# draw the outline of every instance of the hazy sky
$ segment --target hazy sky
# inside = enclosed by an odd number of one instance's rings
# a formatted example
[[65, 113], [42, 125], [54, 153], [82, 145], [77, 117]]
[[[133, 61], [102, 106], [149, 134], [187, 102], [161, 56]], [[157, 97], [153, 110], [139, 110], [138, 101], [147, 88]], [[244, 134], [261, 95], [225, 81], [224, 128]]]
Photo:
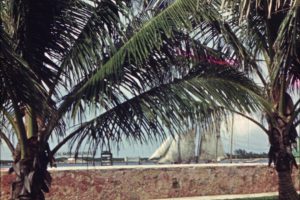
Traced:
[[[268, 152], [269, 145], [268, 140], [266, 134], [262, 132], [260, 128], [248, 120], [240, 116], [235, 116], [234, 123], [233, 146], [233, 150], [238, 149], [244, 149], [248, 151], [257, 152]], [[141, 145], [139, 144], [131, 144], [125, 141], [120, 145], [119, 151], [117, 151], [117, 148], [113, 148], [112, 150], [114, 157], [126, 157], [124, 156], [133, 157], [149, 157], [159, 146], [161, 142], [153, 142], [149, 144], [145, 144]], [[226, 130], [224, 125], [221, 130], [221, 139], [223, 143], [225, 153], [230, 153], [230, 148], [231, 130]], [[0, 155], [1, 159], [11, 159], [11, 154], [3, 142], [0, 149], [1, 150]], [[60, 152], [68, 152], [67, 144]]]

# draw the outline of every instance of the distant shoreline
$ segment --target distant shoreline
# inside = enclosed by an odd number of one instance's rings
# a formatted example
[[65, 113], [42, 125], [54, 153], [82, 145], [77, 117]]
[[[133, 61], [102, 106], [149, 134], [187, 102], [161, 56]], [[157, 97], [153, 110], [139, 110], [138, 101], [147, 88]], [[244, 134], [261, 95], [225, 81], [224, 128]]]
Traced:
[[[113, 161], [113, 165], [101, 165], [101, 161], [89, 162], [79, 162], [73, 163], [61, 162], [57, 162], [57, 168], [72, 167], [90, 167], [111, 166], [127, 166], [132, 165], [136, 166], [147, 165], [168, 165], [168, 163], [164, 164], [157, 164], [156, 162], [147, 160], [142, 160], [140, 163], [136, 162], [128, 162], [122, 161], [119, 159], [114, 159]], [[263, 164], [267, 164], [269, 159], [265, 158], [254, 158], [252, 159], [232, 159], [232, 163], [235, 164], [244, 163], [248, 163], [253, 164], [251, 163]], [[229, 159], [225, 159], [220, 162], [207, 162], [201, 161], [198, 163], [193, 163], [187, 164], [185, 165], [200, 164], [230, 164], [230, 160]], [[9, 161], [5, 160], [7, 161], [0, 161], [0, 168], [3, 169], [7, 169], [12, 166], [13, 161]], [[175, 164], [171, 164], [169, 165], [173, 165]]]

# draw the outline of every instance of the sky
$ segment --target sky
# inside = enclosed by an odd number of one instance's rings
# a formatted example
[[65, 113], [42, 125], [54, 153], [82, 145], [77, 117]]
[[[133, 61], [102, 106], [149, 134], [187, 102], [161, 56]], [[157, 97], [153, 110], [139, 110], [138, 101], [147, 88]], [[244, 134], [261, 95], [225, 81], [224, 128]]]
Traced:
[[[247, 119], [237, 115], [235, 115], [234, 123], [233, 138], [233, 153], [235, 149], [243, 149], [249, 152], [254, 152], [258, 153], [263, 152], [268, 152], [269, 146], [268, 138], [264, 132], [256, 125]], [[148, 157], [152, 155], [156, 149], [160, 146], [161, 142], [157, 141], [157, 142], [153, 141], [152, 143], [146, 144], [133, 144], [126, 141], [121, 143], [118, 151], [116, 147], [111, 149], [114, 157]], [[221, 138], [225, 152], [230, 153], [231, 130], [227, 130], [225, 126], [226, 125], [222, 125], [221, 132]], [[12, 160], [11, 154], [8, 149], [6, 145], [2, 142], [0, 149], [0, 159], [7, 160]], [[59, 151], [62, 154], [69, 151], [67, 145]], [[54, 147], [54, 143], [50, 143], [50, 146]]]

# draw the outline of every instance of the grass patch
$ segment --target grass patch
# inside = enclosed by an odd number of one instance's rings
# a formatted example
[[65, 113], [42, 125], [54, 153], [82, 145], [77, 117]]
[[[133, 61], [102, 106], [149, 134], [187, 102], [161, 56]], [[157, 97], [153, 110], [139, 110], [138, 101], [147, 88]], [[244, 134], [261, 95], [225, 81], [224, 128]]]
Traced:
[[[269, 197], [256, 197], [252, 198], [254, 197], [250, 198], [243, 198], [229, 199], [232, 200], [276, 200], [279, 198], [276, 196], [271, 196]], [[228, 198], [227, 200], [229, 200]], [[300, 198], [300, 195], [299, 196]]]
[[250, 198], [244, 198], [230, 199], [233, 200], [276, 200], [279, 198], [275, 196], [271, 196], [273, 197], [260, 197], [252, 198], [254, 197]]

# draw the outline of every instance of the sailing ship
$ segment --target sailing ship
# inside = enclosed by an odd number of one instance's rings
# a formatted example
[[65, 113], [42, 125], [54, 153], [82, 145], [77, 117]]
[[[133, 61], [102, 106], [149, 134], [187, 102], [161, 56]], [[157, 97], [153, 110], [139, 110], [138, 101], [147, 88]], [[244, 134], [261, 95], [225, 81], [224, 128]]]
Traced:
[[211, 127], [201, 128], [199, 132], [199, 128], [192, 129], [182, 134], [174, 136], [169, 136], [160, 146], [149, 158], [149, 160], [155, 161], [160, 164], [167, 163], [173, 163], [210, 162], [217, 162], [221, 160], [226, 158], [224, 151], [222, 142], [220, 138], [220, 126], [209, 126]]

